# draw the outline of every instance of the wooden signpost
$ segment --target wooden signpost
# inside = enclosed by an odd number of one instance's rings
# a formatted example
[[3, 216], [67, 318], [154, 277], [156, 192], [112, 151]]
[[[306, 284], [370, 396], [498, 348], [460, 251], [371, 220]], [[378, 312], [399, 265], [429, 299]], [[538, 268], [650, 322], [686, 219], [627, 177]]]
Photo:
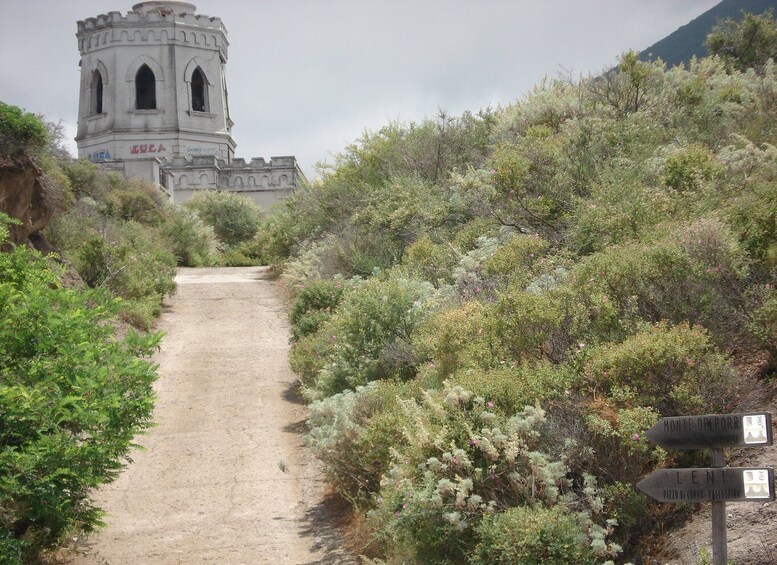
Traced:
[[693, 449], [758, 446], [772, 445], [772, 419], [770, 413], [744, 413], [738, 414], [668, 417], [662, 419], [645, 433], [648, 439], [667, 449]]
[[648, 438], [666, 449], [696, 449], [711, 448], [711, 468], [667, 469], [656, 470], [637, 484], [637, 488], [658, 501], [671, 503], [708, 501], [712, 503], [712, 519], [713, 565], [723, 565], [727, 563], [726, 501], [749, 502], [775, 501], [774, 470], [769, 468], [726, 468], [723, 447], [759, 447], [773, 444], [771, 413], [744, 413], [739, 414], [720, 414], [663, 418], [645, 434]]
[[661, 502], [713, 502], [718, 501], [761, 502], [774, 500], [774, 470], [769, 468], [723, 468], [659, 469], [637, 484], [638, 488], [653, 498]]

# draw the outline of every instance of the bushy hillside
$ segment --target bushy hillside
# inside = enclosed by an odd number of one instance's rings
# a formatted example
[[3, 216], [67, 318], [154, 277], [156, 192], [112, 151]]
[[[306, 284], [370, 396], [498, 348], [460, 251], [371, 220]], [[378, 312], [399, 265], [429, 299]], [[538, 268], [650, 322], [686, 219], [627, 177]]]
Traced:
[[359, 551], [390, 563], [587, 563], [626, 559], [657, 520], [676, 510], [654, 504], [632, 486], [655, 467], [702, 464], [703, 453], [667, 452], [650, 444], [642, 434], [662, 416], [728, 411], [736, 404], [733, 383], [743, 365], [773, 376], [777, 351], [777, 192], [777, 66], [768, 61], [757, 72], [738, 70], [735, 59], [703, 58], [686, 70], [642, 62], [631, 52], [622, 57], [618, 71], [597, 79], [546, 81], [519, 102], [498, 110], [389, 126], [358, 139], [313, 185], [298, 190], [264, 225], [255, 241], [276, 263], [292, 295], [293, 367], [311, 404], [309, 443], [326, 465], [329, 481], [353, 504], [363, 541]]

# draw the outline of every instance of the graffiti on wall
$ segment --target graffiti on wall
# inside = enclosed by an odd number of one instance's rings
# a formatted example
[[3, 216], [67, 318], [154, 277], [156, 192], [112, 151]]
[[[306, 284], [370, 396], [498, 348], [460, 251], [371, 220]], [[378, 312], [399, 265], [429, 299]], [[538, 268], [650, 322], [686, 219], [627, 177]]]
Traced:
[[139, 154], [156, 153], [160, 153], [166, 151], [165, 145], [161, 144], [138, 144], [130, 146], [130, 153], [134, 155]]
[[87, 154], [87, 159], [91, 161], [96, 161], [107, 160], [111, 159], [110, 151], [106, 150], [102, 150], [100, 151]]
[[218, 155], [218, 147], [207, 147], [191, 146], [186, 147], [186, 154], [193, 156], [203, 156]]

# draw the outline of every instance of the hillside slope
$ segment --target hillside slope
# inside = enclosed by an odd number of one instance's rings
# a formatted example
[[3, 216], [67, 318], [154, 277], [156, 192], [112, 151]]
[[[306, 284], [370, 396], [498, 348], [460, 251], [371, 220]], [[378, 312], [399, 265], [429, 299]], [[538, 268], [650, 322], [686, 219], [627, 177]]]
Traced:
[[[257, 244], [276, 259], [293, 299], [290, 316], [294, 344], [289, 359], [311, 404], [309, 443], [324, 462], [332, 485], [353, 504], [364, 543], [356, 550], [391, 563], [589, 563], [606, 561], [648, 563], [667, 526], [687, 518], [691, 509], [650, 501], [633, 486], [657, 468], [708, 466], [704, 452], [667, 452], [650, 443], [643, 434], [661, 417], [769, 408], [777, 357], [777, 150], [772, 144], [777, 130], [777, 65], [765, 62], [756, 74], [720, 58], [700, 58], [687, 69], [646, 62], [627, 52], [614, 72], [577, 82], [547, 81], [516, 103], [493, 112], [448, 116], [413, 124], [392, 123], [350, 145], [320, 181], [298, 190], [264, 226]], [[744, 404], [742, 385], [763, 392]], [[698, 546], [680, 557], [691, 564], [700, 556]], [[750, 552], [751, 563], [763, 563], [763, 553]], [[774, 528], [773, 514], [762, 513], [763, 521]]]

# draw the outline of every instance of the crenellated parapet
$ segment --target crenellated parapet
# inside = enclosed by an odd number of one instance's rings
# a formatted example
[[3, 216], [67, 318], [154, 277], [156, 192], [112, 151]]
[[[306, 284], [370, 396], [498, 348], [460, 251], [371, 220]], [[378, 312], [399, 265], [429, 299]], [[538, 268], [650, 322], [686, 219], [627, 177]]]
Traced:
[[146, 44], [180, 44], [221, 51], [226, 59], [228, 46], [227, 31], [220, 18], [196, 14], [194, 5], [182, 2], [161, 2], [151, 1], [137, 4], [125, 15], [115, 11], [78, 21], [76, 35], [78, 39], [79, 50], [82, 55], [110, 46]]
[[295, 158], [291, 156], [272, 157], [268, 162], [263, 158], [253, 158], [248, 162], [241, 158], [234, 158], [230, 163], [212, 156], [196, 156], [185, 158], [176, 158], [162, 166], [162, 170], [169, 175], [170, 188], [177, 190], [192, 190], [215, 189], [238, 191], [288, 191], [297, 187], [304, 178]]

